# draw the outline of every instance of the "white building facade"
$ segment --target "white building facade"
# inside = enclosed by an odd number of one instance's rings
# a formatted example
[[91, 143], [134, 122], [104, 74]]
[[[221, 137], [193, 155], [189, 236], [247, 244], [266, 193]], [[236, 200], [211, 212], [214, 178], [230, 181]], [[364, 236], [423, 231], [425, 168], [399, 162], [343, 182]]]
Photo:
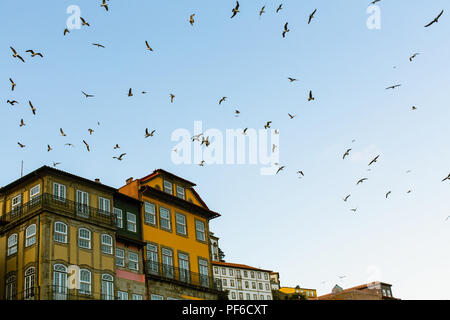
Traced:
[[213, 261], [213, 276], [216, 281], [221, 281], [222, 283], [223, 290], [228, 290], [229, 294], [228, 295], [229, 300], [273, 300], [270, 276], [271, 271], [252, 267], [246, 265], [223, 262]]

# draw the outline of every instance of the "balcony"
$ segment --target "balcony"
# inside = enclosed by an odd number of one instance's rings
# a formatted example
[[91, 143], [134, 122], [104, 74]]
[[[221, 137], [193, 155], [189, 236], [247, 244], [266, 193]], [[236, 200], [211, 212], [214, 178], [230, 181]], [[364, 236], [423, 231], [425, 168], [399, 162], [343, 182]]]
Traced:
[[161, 264], [150, 261], [147, 261], [146, 264], [145, 272], [147, 276], [176, 283], [180, 285], [191, 286], [197, 289], [203, 290], [207, 290], [222, 291], [222, 285], [220, 281], [217, 281], [212, 277], [188, 271], [190, 270], [177, 268], [171, 265]]
[[81, 220], [90, 223], [95, 223], [110, 226], [115, 226], [115, 219], [112, 213], [101, 210], [72, 201], [49, 194], [43, 194], [33, 198], [33, 199], [26, 203], [15, 207], [8, 213], [0, 217], [0, 225], [6, 225], [26, 218], [41, 210], [45, 210], [64, 215], [74, 219]]

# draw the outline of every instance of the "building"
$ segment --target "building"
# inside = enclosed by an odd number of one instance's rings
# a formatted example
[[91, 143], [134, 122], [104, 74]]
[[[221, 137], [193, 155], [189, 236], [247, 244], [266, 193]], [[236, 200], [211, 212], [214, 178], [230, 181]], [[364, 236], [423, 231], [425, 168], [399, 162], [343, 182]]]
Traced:
[[299, 286], [294, 287], [296, 288], [288, 287], [281, 287], [279, 290], [277, 299], [280, 300], [290, 300], [297, 299], [301, 300], [305, 299], [307, 300], [317, 298], [317, 293], [316, 289], [312, 289], [302, 288]]
[[317, 300], [400, 300], [393, 297], [392, 290], [392, 285], [387, 283], [379, 282], [372, 282], [370, 283], [357, 286], [347, 289], [343, 289], [337, 285], [333, 288], [331, 293], [317, 297]]
[[56, 300], [79, 299], [115, 299], [115, 265], [114, 248], [116, 228], [112, 210], [114, 195], [117, 190], [100, 183], [52, 168], [44, 166], [0, 189], [0, 299], [45, 299]]
[[211, 251], [212, 261], [220, 261], [219, 250], [219, 238], [215, 236], [214, 235], [211, 231], [209, 237], [210, 241]]
[[214, 271], [214, 278], [222, 283], [223, 289], [228, 292], [228, 296], [229, 300], [273, 300], [270, 277], [271, 270], [265, 270], [241, 264], [237, 264], [217, 261], [213, 261]]
[[146, 243], [145, 258], [145, 270], [147, 281], [147, 289], [149, 297], [154, 300], [195, 299], [215, 300], [220, 298], [224, 295], [219, 284], [215, 283], [212, 274], [212, 259], [209, 229], [209, 221], [220, 216], [217, 212], [211, 211], [194, 189], [195, 184], [159, 168], [149, 175], [140, 179], [129, 178], [125, 185], [118, 190], [122, 193], [141, 201], [145, 204], [141, 210], [142, 226], [142, 240]]
[[278, 272], [272, 272], [270, 273], [271, 289], [272, 291], [276, 291], [280, 290], [281, 287], [280, 282], [280, 277]]
[[145, 264], [144, 255], [146, 243], [142, 241], [142, 225], [141, 212], [142, 202], [121, 193], [117, 192], [114, 195], [114, 206], [113, 211], [116, 218], [116, 227], [117, 225], [115, 255], [116, 279], [115, 283], [118, 300], [144, 300], [148, 299], [147, 295], [145, 274], [144, 270]]

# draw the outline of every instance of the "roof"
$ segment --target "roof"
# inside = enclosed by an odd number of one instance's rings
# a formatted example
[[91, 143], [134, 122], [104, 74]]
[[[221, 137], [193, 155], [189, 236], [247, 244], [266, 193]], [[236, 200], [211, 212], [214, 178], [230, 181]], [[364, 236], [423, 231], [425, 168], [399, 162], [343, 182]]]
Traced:
[[213, 265], [223, 266], [235, 268], [246, 269], [251, 270], [269, 272], [273, 272], [270, 270], [261, 269], [257, 268], [242, 264], [238, 264], [225, 262], [213, 261]]
[[0, 189], [0, 193], [3, 193], [10, 189], [23, 183], [29, 179], [33, 177], [42, 173], [49, 173], [61, 175], [65, 176], [72, 179], [76, 179], [84, 182], [85, 183], [92, 184], [102, 188], [107, 189], [112, 192], [118, 191], [117, 189], [92, 180], [87, 179], [64, 171], [47, 166], [43, 166], [20, 178], [5, 186]]
[[296, 293], [297, 288], [298, 290], [302, 290], [317, 291], [316, 289], [300, 288], [283, 287], [282, 287], [278, 290], [283, 293], [288, 294]]
[[387, 283], [381, 282], [373, 282], [361, 285], [360, 285], [346, 289], [343, 290], [336, 293], [331, 293], [320, 296], [318, 298], [326, 297], [334, 295], [348, 292], [356, 290], [360, 290], [365, 289], [371, 286], [380, 284], [381, 285], [389, 286], [391, 287], [392, 285]]
[[138, 180], [142, 181], [140, 182], [148, 180], [162, 173], [163, 174], [182, 181], [188, 184], [192, 187], [197, 185], [190, 181], [180, 177], [174, 174], [162, 169], [156, 169], [150, 174]]

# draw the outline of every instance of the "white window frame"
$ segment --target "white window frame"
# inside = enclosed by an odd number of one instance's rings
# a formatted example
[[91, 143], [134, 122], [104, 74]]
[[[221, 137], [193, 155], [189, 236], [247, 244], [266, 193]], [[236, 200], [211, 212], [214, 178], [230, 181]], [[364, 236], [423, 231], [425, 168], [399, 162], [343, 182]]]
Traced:
[[143, 300], [143, 296], [140, 294], [132, 294], [132, 300]]
[[[145, 209], [145, 216], [144, 214], [145, 223], [147, 223], [151, 225], [156, 225], [156, 205], [152, 203], [148, 202], [145, 202], [144, 211]], [[151, 218], [152, 221], [151, 221], [147, 218]], [[153, 209], [150, 209], [151, 208]]]
[[[80, 280], [79, 278], [80, 285], [80, 289], [77, 291], [81, 294], [86, 295], [91, 295], [92, 291], [91, 290], [92, 286], [91, 284], [92, 278], [91, 271], [90, 271], [87, 269], [80, 269]], [[83, 274], [88, 275], [88, 279], [83, 279], [82, 273]], [[87, 288], [82, 288], [82, 286], [83, 285]]]
[[11, 203], [11, 211], [16, 212], [14, 211], [19, 211], [21, 207], [22, 203], [22, 194], [20, 194], [12, 198]]
[[[136, 214], [135, 214], [128, 212], [127, 213], [127, 229], [128, 231], [136, 233], [137, 231], [137, 218]], [[130, 217], [133, 217], [133, 219], [130, 219]]]
[[118, 301], [119, 300], [128, 300], [128, 292], [120, 291], [118, 289], [117, 294]]
[[[206, 226], [204, 222], [199, 220], [195, 220], [196, 238], [199, 241], [205, 242], [206, 240]], [[203, 235], [203, 239], [201, 239], [199, 238], [199, 234], [201, 234]], [[201, 225], [203, 229], [204, 230], [198, 229], [199, 225]]]
[[[170, 209], [163, 207], [160, 206], [159, 208], [160, 222], [160, 228], [163, 229], [167, 230], [171, 230], [171, 214]], [[168, 216], [167, 218], [163, 217], [162, 214], [163, 210], [165, 212], [167, 212]], [[164, 226], [165, 225], [161, 222], [164, 221], [168, 223], [168, 227]]]
[[[170, 182], [166, 180], [163, 181], [163, 186], [164, 192], [168, 193], [172, 195], [173, 195], [173, 184]], [[167, 191], [170, 190], [170, 192]]]
[[151, 300], [163, 300], [163, 296], [154, 294], [151, 294]]
[[61, 202], [65, 202], [66, 200], [66, 186], [55, 182], [53, 184], [53, 199]]
[[[67, 233], [68, 227], [65, 223], [60, 221], [56, 221], [54, 224], [54, 241], [56, 242], [63, 243], [67, 243]], [[64, 226], [65, 230], [64, 232], [57, 230], [57, 225], [59, 225]], [[58, 237], [59, 236], [64, 239], [63, 240], [62, 242], [60, 238], [59, 240]]]
[[185, 188], [184, 188], [180, 186], [176, 186], [176, 195], [177, 197], [182, 199], [185, 200], [186, 198], [185, 192]]
[[7, 256], [13, 255], [13, 254], [17, 253], [18, 243], [18, 235], [16, 232], [8, 237], [8, 241]]
[[81, 190], [77, 190], [76, 192], [76, 196], [77, 210], [78, 215], [85, 217], [89, 217], [89, 206], [90, 202], [89, 198], [89, 193]]
[[17, 279], [16, 275], [12, 275], [8, 277], [6, 281], [6, 292], [5, 299], [8, 300], [15, 300], [17, 296]]
[[[130, 270], [139, 271], [139, 254], [135, 252], [131, 251], [129, 251], [128, 254], [128, 267]], [[133, 255], [136, 258], [132, 258]]]
[[27, 268], [24, 274], [24, 297], [26, 300], [34, 298], [35, 292], [34, 293], [35, 283], [35, 267], [31, 267]]
[[[79, 228], [78, 233], [78, 247], [86, 249], [91, 249], [91, 243], [92, 235], [90, 230], [86, 228]], [[89, 235], [89, 237], [82, 236], [81, 233], [83, 231], [87, 231]], [[86, 241], [89, 244], [88, 247], [86, 247], [83, 245], [80, 244], [84, 242], [82, 241]], [[81, 239], [81, 243], [80, 241]]]
[[113, 253], [113, 239], [110, 235], [106, 234], [102, 234], [101, 237], [101, 252], [104, 254], [112, 255]]
[[[25, 234], [26, 236], [25, 247], [28, 247], [35, 244], [36, 242], [36, 224], [32, 224], [26, 228]], [[34, 231], [33, 229], [34, 227]]]
[[[185, 215], [177, 212], [175, 213], [176, 231], [176, 232], [182, 235], [187, 236], [187, 219]], [[180, 223], [178, 219], [180, 216], [183, 220], [184, 218], [184, 223]], [[184, 229], [184, 232], [180, 232], [179, 226]]]
[[114, 300], [114, 277], [109, 274], [103, 274], [102, 277], [102, 299], [105, 300]]
[[113, 211], [116, 218], [116, 226], [119, 228], [123, 228], [123, 211], [121, 209], [117, 208], [113, 208]]
[[103, 214], [110, 215], [111, 201], [111, 200], [106, 198], [100, 197], [98, 197], [98, 206], [99, 212]]
[[[39, 184], [30, 189], [30, 200], [31, 204], [35, 204], [39, 202], [39, 196], [41, 192], [41, 185]], [[37, 188], [37, 192], [36, 190]]]
[[[116, 248], [116, 266], [123, 267], [125, 267], [125, 250], [120, 248]], [[120, 251], [120, 255], [119, 253]]]

